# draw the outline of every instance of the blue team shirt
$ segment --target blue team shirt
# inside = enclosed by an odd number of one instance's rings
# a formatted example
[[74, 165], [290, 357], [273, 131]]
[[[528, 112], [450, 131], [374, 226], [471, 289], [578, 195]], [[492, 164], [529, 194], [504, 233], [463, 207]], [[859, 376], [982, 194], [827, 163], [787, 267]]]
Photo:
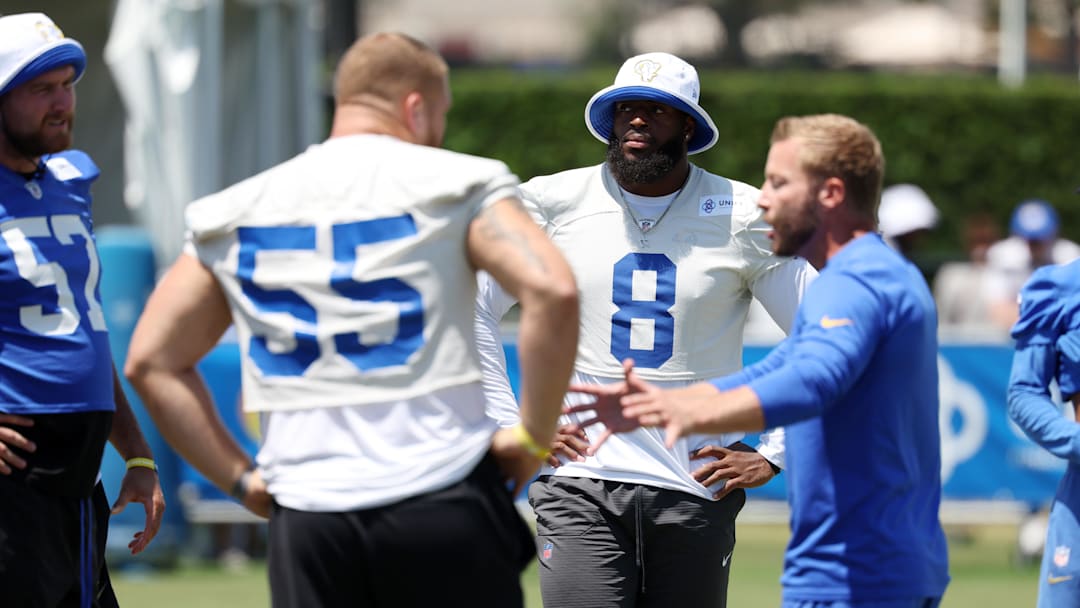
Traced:
[[946, 540], [938, 517], [941, 494], [936, 312], [932, 297], [919, 271], [874, 234], [858, 237], [833, 256], [803, 297], [792, 334], [759, 363], [713, 383], [722, 390], [748, 384], [761, 400], [767, 427], [786, 426], [788, 488], [792, 534], [786, 553], [782, 580], [785, 601], [848, 601], [898, 600], [942, 596], [949, 580]]
[[90, 158], [82, 152], [72, 150], [48, 156], [46, 173], [33, 181], [0, 165], [0, 283], [4, 295], [0, 300], [0, 412], [23, 414], [67, 413], [114, 410], [112, 362], [99, 292], [100, 266], [92, 231], [90, 186], [100, 173]]

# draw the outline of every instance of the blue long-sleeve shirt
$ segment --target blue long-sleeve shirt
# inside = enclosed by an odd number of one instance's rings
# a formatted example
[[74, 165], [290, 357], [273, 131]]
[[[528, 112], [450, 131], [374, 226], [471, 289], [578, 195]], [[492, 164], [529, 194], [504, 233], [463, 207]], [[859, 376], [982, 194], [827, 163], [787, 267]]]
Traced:
[[[1008, 414], [1032, 440], [1053, 454], [1069, 462], [1068, 478], [1072, 476], [1080, 463], [1080, 424], [1066, 418], [1051, 399], [1050, 384], [1056, 379], [1063, 398], [1069, 399], [1080, 392], [1080, 260], [1064, 265], [1042, 267], [1035, 272], [1021, 291], [1020, 317], [1011, 332], [1016, 344], [1008, 391]], [[1080, 504], [1079, 495], [1072, 504]]]
[[788, 482], [792, 535], [786, 553], [782, 580], [785, 600], [805, 601], [901, 599], [942, 596], [949, 580], [946, 542], [938, 515], [941, 491], [936, 316], [932, 297], [919, 271], [886, 245], [876, 234], [854, 239], [831, 259], [804, 296], [792, 334], [759, 363], [714, 383], [721, 391], [747, 384], [761, 401], [767, 427], [787, 426]]

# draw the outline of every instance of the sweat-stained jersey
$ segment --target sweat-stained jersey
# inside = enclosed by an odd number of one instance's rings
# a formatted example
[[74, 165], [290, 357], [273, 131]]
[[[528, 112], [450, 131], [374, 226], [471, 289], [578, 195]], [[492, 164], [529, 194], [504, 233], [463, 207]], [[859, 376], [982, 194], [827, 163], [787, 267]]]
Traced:
[[99, 290], [101, 267], [93, 235], [90, 187], [100, 171], [86, 153], [71, 150], [47, 156], [43, 175], [28, 178], [0, 165], [0, 284], [4, 293], [0, 300], [0, 412], [31, 415], [114, 410], [112, 360]]
[[[571, 264], [579, 288], [581, 304], [581, 329], [573, 382], [602, 383], [622, 380], [621, 360], [633, 357], [637, 374], [662, 386], [679, 386], [741, 369], [743, 330], [752, 297], [756, 295], [782, 328], [789, 328], [803, 289], [816, 272], [802, 259], [773, 256], [754, 187], [709, 173], [693, 165], [685, 185], [667, 210], [643, 235], [625, 204], [622, 191], [604, 164], [534, 178], [520, 187], [527, 208]], [[628, 482], [685, 491], [710, 499], [717, 488], [708, 491], [689, 474], [702, 463], [690, 463], [687, 453], [705, 445], [730, 445], [743, 435], [695, 436], [678, 442], [674, 449], [665, 448], [662, 429], [641, 429], [611, 437], [597, 454], [583, 462], [569, 462], [543, 473]], [[503, 385], [497, 359], [486, 356], [494, 323], [512, 303], [496, 286], [482, 283], [478, 312], [478, 338], [485, 365], [485, 387], [492, 416], [505, 425], [516, 419], [516, 406]], [[765, 445], [758, 451], [783, 466], [782, 452]], [[600, 431], [595, 424], [586, 431], [594, 441]], [[568, 395], [567, 403], [579, 403], [580, 396]]]
[[227, 297], [241, 346], [244, 408], [267, 413], [259, 463], [278, 502], [292, 508], [322, 511], [373, 507], [444, 486], [463, 478], [485, 453], [495, 426], [486, 420], [473, 338], [474, 270], [466, 257], [466, 234], [471, 221], [485, 206], [516, 194], [517, 179], [503, 163], [375, 135], [333, 138], [276, 167], [189, 206], [186, 216], [190, 233], [187, 250], [213, 271]]
[[1034, 273], [1020, 293], [1020, 317], [1011, 332], [1016, 344], [1008, 392], [1008, 409], [1010, 417], [1031, 439], [1055, 456], [1065, 460], [1067, 467], [1056, 493], [1050, 512], [1046, 543], [1041, 565], [1038, 608], [1080, 605], [1080, 524], [1075, 516], [1080, 504], [1080, 424], [1064, 415], [1051, 397], [1051, 385], [1056, 381], [1063, 399], [1075, 401], [1080, 393], [1080, 260], [1068, 264], [1042, 267]]

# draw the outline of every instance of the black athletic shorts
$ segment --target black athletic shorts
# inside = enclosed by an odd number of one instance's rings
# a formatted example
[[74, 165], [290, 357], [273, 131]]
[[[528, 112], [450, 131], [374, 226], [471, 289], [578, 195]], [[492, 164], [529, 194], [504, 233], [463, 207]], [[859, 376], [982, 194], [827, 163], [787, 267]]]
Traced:
[[474, 608], [515, 608], [523, 606], [519, 575], [533, 556], [533, 536], [514, 505], [493, 458], [489, 453], [464, 480], [444, 489], [417, 496], [385, 507], [349, 512], [305, 512], [274, 505], [269, 524], [269, 574], [273, 608], [430, 608], [436, 606], [468, 606]]
[[0, 604], [6, 608], [115, 608], [117, 603], [105, 564], [104, 555], [110, 509], [102, 484], [97, 483], [89, 498], [59, 497], [45, 494], [21, 482], [0, 475]]
[[13, 448], [27, 463], [26, 469], [13, 469], [11, 475], [0, 475], [0, 604], [6, 608], [108, 608], [117, 606], [104, 560], [110, 510], [102, 484], [97, 481], [105, 444], [111, 430], [113, 412], [87, 412], [71, 414], [33, 415], [33, 427], [16, 427], [18, 431], [36, 444], [37, 449], [32, 454]]

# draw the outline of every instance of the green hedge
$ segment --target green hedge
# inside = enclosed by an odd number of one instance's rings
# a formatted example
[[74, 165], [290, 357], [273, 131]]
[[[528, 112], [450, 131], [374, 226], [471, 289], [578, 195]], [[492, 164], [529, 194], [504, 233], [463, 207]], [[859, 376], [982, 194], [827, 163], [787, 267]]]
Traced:
[[[867, 73], [702, 72], [702, 102], [720, 129], [720, 140], [712, 150], [693, 157], [694, 162], [711, 171], [756, 185], [760, 183], [770, 133], [775, 120], [783, 115], [828, 112], [847, 114], [873, 127], [883, 144], [887, 161], [886, 183], [913, 182], [923, 187], [942, 211], [943, 221], [927, 241], [927, 261], [961, 256], [960, 230], [964, 216], [974, 212], [988, 212], [998, 219], [1004, 234], [1011, 209], [1023, 198], [1047, 198], [1061, 212], [1064, 236], [1080, 241], [1080, 199], [1073, 192], [1080, 182], [1075, 149], [1080, 140], [1080, 85], [1073, 79], [1040, 76], [1018, 90], [1006, 90], [990, 75], [886, 75]], [[523, 178], [601, 162], [605, 147], [588, 133], [583, 122], [584, 105], [594, 92], [610, 83], [616, 67], [599, 70], [565, 71], [455, 71], [451, 77], [454, 96], [446, 142], [451, 149], [503, 159]]]

